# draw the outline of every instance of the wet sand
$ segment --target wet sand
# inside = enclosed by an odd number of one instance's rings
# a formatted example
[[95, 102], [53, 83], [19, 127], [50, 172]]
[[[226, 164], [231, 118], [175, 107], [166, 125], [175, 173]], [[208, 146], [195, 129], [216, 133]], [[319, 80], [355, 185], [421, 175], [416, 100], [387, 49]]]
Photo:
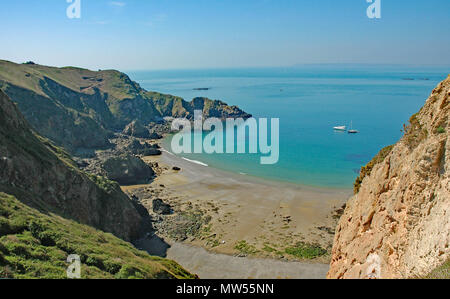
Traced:
[[[171, 241], [168, 236], [159, 236], [172, 246], [167, 251], [167, 256], [202, 278], [325, 278], [330, 256], [324, 256], [315, 260], [311, 263], [285, 254], [285, 248], [300, 242], [319, 245], [323, 248], [331, 250], [336, 219], [332, 215], [335, 210], [343, 205], [351, 195], [352, 190], [344, 189], [319, 188], [266, 180], [223, 171], [186, 160], [165, 151], [161, 157], [144, 157], [147, 163], [157, 163], [164, 169], [151, 185], [123, 187], [125, 191], [131, 192], [148, 187], [164, 190], [156, 196], [180, 210], [187, 208], [201, 210], [211, 218], [207, 232], [201, 237], [191, 238], [181, 243]], [[236, 257], [243, 254], [235, 247], [238, 243], [244, 241], [250, 246], [251, 251], [250, 257]], [[151, 209], [152, 194], [144, 204]], [[182, 171], [174, 171], [172, 167], [179, 167]]]

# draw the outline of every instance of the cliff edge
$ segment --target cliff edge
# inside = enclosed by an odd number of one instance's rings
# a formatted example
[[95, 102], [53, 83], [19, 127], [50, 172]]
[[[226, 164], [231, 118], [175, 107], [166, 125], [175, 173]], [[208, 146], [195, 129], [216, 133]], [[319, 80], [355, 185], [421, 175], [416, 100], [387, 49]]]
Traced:
[[142, 219], [132, 202], [120, 189], [118, 185], [103, 178], [85, 174], [77, 168], [69, 155], [49, 141], [34, 133], [14, 103], [10, 100], [6, 94], [0, 91], [0, 191], [13, 195], [26, 204], [41, 211], [50, 212], [111, 233], [127, 241], [133, 240], [138, 237]]
[[449, 116], [450, 76], [436, 87], [422, 109], [410, 119], [410, 124], [404, 128], [405, 134], [398, 143], [382, 150], [367, 166], [362, 168], [360, 176], [355, 184], [355, 196], [350, 199], [337, 227], [332, 256], [332, 260], [328, 278], [400, 278], [423, 277], [447, 261], [450, 255], [450, 181], [449, 177], [450, 161], [450, 135]]
[[252, 116], [235, 106], [229, 106], [220, 101], [203, 98], [195, 98], [190, 103], [179, 97], [148, 91], [144, 89], [127, 75], [118, 71], [112, 70], [93, 71], [74, 67], [57, 68], [35, 64], [18, 64], [7, 61], [0, 60], [0, 88], [11, 100], [15, 102], [24, 117], [35, 131], [40, 135], [50, 139], [56, 144], [63, 147], [71, 153], [75, 153], [79, 149], [105, 149], [111, 146], [109, 140], [115, 132], [123, 131], [127, 126], [137, 121], [146, 126], [156, 122], [160, 122], [166, 117], [185, 117], [193, 120], [195, 110], [202, 110], [205, 117], [217, 117], [221, 118], [236, 117], [248, 118]]

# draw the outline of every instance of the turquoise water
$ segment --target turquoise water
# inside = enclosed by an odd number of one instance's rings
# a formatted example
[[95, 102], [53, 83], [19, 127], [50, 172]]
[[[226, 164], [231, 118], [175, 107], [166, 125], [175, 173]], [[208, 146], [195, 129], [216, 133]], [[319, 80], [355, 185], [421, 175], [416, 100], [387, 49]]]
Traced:
[[[223, 100], [229, 104], [238, 106], [256, 117], [280, 118], [280, 161], [274, 165], [260, 165], [259, 161], [260, 155], [235, 155], [182, 154], [186, 158], [200, 161], [216, 168], [265, 178], [315, 186], [348, 188], [352, 186], [361, 166], [365, 165], [381, 148], [394, 143], [402, 136], [401, 129], [411, 115], [418, 111], [435, 86], [447, 76], [449, 70], [445, 68], [384, 66], [345, 66], [322, 65], [288, 68], [147, 71], [131, 72], [130, 77], [146, 89], [176, 95], [188, 100], [199, 96]], [[332, 127], [338, 125], [350, 125], [350, 121], [361, 134], [353, 135], [333, 131]], [[212, 88], [207, 91], [195, 91], [194, 88]]]

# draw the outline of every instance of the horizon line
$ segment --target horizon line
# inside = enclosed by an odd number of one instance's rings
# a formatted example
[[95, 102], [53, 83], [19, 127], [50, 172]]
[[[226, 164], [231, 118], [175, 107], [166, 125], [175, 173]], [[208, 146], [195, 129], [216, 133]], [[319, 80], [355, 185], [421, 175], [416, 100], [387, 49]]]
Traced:
[[394, 67], [421, 67], [444, 68], [449, 68], [448, 72], [450, 75], [450, 64], [433, 64], [411, 63], [383, 63], [363, 62], [365, 63], [357, 62], [321, 62], [301, 63], [286, 65], [249, 66], [222, 66], [188, 67], [179, 67], [157, 68], [99, 68], [71, 65], [62, 65], [42, 64], [31, 59], [25, 59], [20, 62], [0, 58], [0, 60], [17, 64], [24, 64], [31, 61], [37, 65], [59, 68], [66, 68], [71, 67], [84, 69], [92, 71], [107, 70], [118, 70], [122, 72], [130, 72], [153, 71], [157, 72], [160, 71], [182, 71], [205, 70], [249, 69], [293, 69], [308, 66], [366, 66], [373, 67], [377, 66]]

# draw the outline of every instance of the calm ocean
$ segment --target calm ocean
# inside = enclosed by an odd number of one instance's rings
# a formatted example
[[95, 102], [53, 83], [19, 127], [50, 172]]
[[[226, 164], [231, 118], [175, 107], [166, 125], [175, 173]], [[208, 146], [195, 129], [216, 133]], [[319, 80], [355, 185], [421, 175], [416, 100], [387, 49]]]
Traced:
[[[237, 105], [242, 109], [256, 117], [280, 118], [280, 159], [278, 165], [259, 165], [259, 155], [182, 155], [186, 158], [199, 161], [219, 169], [270, 179], [314, 186], [348, 188], [352, 186], [361, 166], [365, 165], [381, 148], [394, 143], [402, 136], [401, 129], [411, 115], [418, 111], [435, 86], [449, 74], [449, 68], [384, 66], [342, 65], [319, 65], [288, 68], [232, 69], [149, 71], [128, 72], [133, 80], [138, 81], [144, 89], [180, 96], [189, 101], [195, 97], [205, 97], [222, 100], [231, 105]], [[342, 125], [350, 126], [351, 121], [360, 134], [352, 135], [332, 131], [333, 126]], [[210, 88], [210, 90], [196, 91], [195, 88]]]

